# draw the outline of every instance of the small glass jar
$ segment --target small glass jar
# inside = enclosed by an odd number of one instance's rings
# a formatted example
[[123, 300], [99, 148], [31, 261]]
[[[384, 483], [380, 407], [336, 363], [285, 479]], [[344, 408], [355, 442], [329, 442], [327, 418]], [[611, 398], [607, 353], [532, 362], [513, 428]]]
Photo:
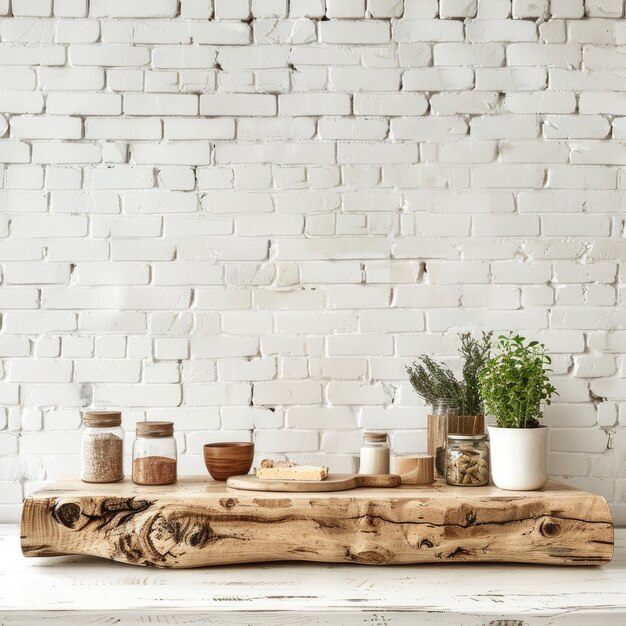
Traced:
[[90, 483], [109, 483], [123, 480], [123, 447], [124, 433], [121, 427], [121, 413], [117, 411], [92, 411], [83, 413], [83, 422], [85, 427], [82, 434], [81, 447], [81, 480]]
[[360, 452], [360, 459], [359, 474], [389, 474], [390, 468], [390, 450], [386, 433], [376, 432], [365, 432], [363, 435], [363, 443]]
[[147, 421], [136, 423], [136, 437], [133, 446], [132, 479], [134, 483], [142, 485], [166, 485], [175, 483], [177, 479], [177, 449], [172, 422]]
[[489, 484], [489, 447], [486, 435], [467, 435], [455, 434], [448, 436], [448, 442], [446, 456], [446, 481], [449, 485], [464, 486], [483, 486]]
[[433, 456], [435, 468], [435, 474], [441, 477], [445, 476], [446, 452], [448, 429], [448, 418], [458, 414], [458, 410], [453, 401], [444, 398], [435, 401], [432, 405], [428, 417], [427, 450], [429, 455]]

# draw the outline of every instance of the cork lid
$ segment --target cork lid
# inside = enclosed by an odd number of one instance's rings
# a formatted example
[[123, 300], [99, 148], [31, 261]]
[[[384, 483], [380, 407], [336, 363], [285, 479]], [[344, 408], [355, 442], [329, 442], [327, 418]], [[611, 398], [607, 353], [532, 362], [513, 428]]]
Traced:
[[366, 442], [374, 442], [378, 443], [387, 441], [387, 434], [382, 432], [365, 432], [363, 435], [363, 440]]
[[173, 422], [161, 421], [142, 421], [136, 423], [136, 435], [139, 437], [172, 437], [174, 432]]
[[121, 420], [122, 416], [120, 411], [90, 411], [83, 413], [83, 421], [86, 426], [91, 427], [116, 427], [121, 425]]

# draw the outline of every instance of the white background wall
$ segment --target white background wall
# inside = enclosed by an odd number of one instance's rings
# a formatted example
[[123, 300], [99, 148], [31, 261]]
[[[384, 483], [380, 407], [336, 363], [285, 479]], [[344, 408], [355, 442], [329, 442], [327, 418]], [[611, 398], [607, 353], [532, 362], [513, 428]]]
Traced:
[[[551, 472], [571, 483], [601, 494], [626, 518], [626, 390], [624, 290], [619, 263], [626, 258], [624, 223], [626, 176], [626, 27], [623, 0], [427, 0], [152, 0], [0, 0], [0, 261], [2, 267], [0, 353], [0, 519], [17, 519], [24, 490], [78, 470], [80, 410], [86, 407], [122, 407], [128, 431], [138, 419], [173, 419], [180, 440], [182, 473], [202, 473], [201, 443], [254, 437], [259, 454], [282, 453], [295, 460], [328, 463], [335, 472], [353, 470], [363, 428], [389, 429], [396, 452], [424, 451], [426, 412], [407, 383], [404, 368], [421, 352], [433, 352], [454, 364], [459, 329], [512, 329], [545, 342], [553, 354], [559, 402], [547, 411], [546, 422], [553, 426]], [[615, 449], [606, 449], [612, 430]]]

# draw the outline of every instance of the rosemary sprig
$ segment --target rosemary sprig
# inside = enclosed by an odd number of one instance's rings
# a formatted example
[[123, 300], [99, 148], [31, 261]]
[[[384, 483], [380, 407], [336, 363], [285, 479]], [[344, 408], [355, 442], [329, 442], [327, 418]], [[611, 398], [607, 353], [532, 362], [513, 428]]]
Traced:
[[410, 382], [416, 392], [427, 404], [431, 404], [440, 399], [448, 399], [454, 403], [462, 415], [478, 415], [483, 414], [483, 403], [480, 389], [479, 376], [489, 357], [491, 344], [492, 332], [487, 333], [483, 332], [480, 339], [475, 339], [470, 332], [459, 335], [462, 344], [459, 351], [463, 359], [462, 380], [457, 380], [453, 373], [447, 365], [436, 361], [428, 355], [420, 355], [412, 367], [407, 367]]

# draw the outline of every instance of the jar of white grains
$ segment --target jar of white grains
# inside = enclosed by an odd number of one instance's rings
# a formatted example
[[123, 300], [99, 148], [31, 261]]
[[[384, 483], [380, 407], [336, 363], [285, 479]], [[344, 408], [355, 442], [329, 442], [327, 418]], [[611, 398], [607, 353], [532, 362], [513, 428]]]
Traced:
[[121, 425], [121, 413], [117, 411], [92, 411], [83, 413], [83, 422], [85, 427], [82, 434], [81, 451], [81, 481], [92, 483], [107, 483], [120, 481], [124, 478], [123, 469], [123, 439], [124, 435]]

